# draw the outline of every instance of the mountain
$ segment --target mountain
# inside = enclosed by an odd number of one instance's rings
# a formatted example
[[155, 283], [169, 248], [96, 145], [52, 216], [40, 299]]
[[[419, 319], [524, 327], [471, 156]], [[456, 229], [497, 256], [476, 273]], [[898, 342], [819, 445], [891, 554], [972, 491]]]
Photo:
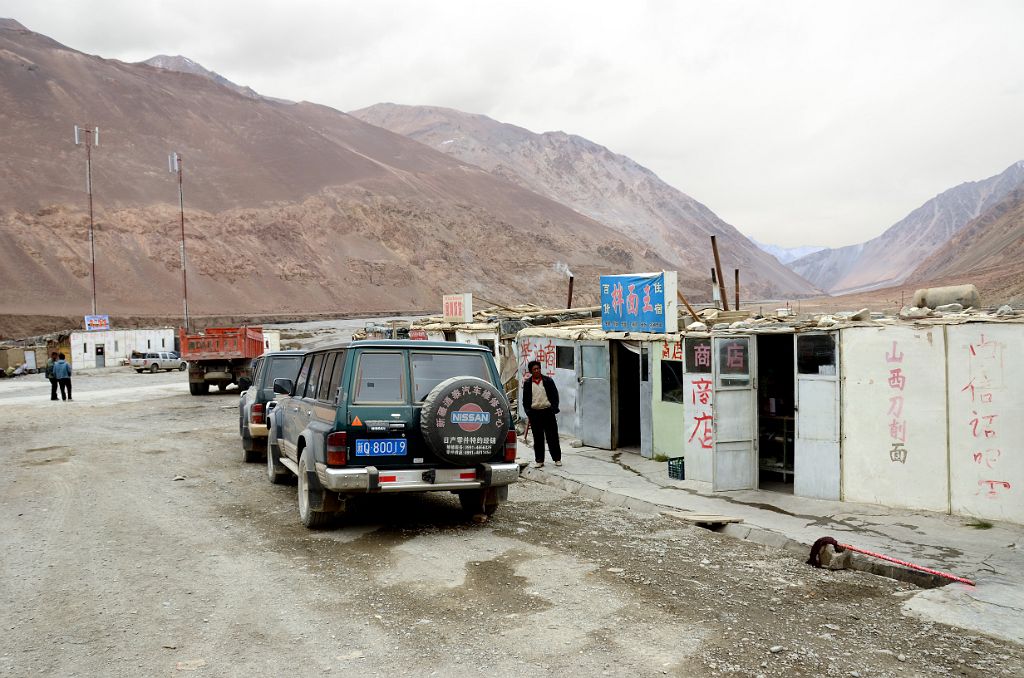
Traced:
[[922, 285], [938, 282], [945, 284], [972, 282], [985, 290], [983, 301], [990, 305], [1013, 301], [1024, 302], [1024, 238], [1024, 186], [1023, 184], [957, 232], [951, 239], [915, 268], [908, 280]]
[[576, 272], [579, 302], [595, 300], [599, 273], [663, 269], [669, 264], [649, 247], [627, 241], [619, 233], [552, 200], [423, 145], [324, 106], [255, 98], [217, 81], [206, 71], [196, 74], [105, 59], [73, 50], [8, 19], [0, 22], [0, 212], [0, 314], [74, 314], [88, 311], [91, 292], [84, 148], [73, 145], [73, 125], [99, 126], [101, 145], [92, 149], [98, 311], [115, 314], [174, 314], [180, 306], [178, 185], [165, 160], [172, 149], [183, 156], [190, 312], [198, 314], [322, 311], [331, 312], [438, 308], [441, 293], [467, 291], [498, 302], [564, 303], [566, 279], [554, 266], [563, 261]]
[[741, 268], [743, 296], [776, 297], [813, 294], [819, 291], [760, 249], [698, 201], [663, 182], [654, 173], [628, 158], [579, 136], [558, 132], [537, 133], [479, 115], [439, 107], [395, 105], [389, 102], [350, 112], [354, 117], [404, 135], [563, 204], [618, 231], [634, 241], [658, 251], [679, 270], [680, 285], [700, 300], [710, 297], [710, 269], [713, 263], [708, 236], [716, 235], [727, 280], [732, 281], [732, 269]]
[[139, 63], [160, 69], [202, 76], [212, 80], [217, 83], [248, 97], [259, 98], [260, 95], [250, 88], [238, 85], [217, 73], [209, 70], [192, 60], [180, 55], [174, 56], [158, 55]]
[[904, 282], [919, 263], [945, 244], [957, 231], [1000, 201], [1024, 182], [1024, 162], [1018, 162], [999, 174], [984, 180], [964, 183], [946, 191], [928, 201], [877, 237], [864, 243], [835, 249], [827, 249], [801, 258], [789, 264], [792, 269], [816, 285], [835, 295], [896, 285]]
[[825, 249], [824, 247], [818, 246], [807, 246], [793, 247], [789, 248], [770, 244], [762, 243], [750, 237], [751, 242], [764, 251], [773, 256], [783, 264], [787, 264], [800, 258]]

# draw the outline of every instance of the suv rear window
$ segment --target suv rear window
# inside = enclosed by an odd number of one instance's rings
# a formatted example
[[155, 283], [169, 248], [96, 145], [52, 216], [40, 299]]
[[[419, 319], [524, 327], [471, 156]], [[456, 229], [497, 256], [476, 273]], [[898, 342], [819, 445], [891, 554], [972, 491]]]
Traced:
[[416, 352], [411, 355], [415, 402], [422, 402], [433, 388], [442, 381], [455, 376], [472, 376], [480, 378], [488, 382], [492, 382], [491, 374], [487, 368], [484, 354], [473, 354], [448, 352], [428, 353]]
[[275, 356], [266, 359], [261, 368], [270, 371], [264, 381], [268, 388], [272, 388], [274, 380], [280, 378], [285, 378], [295, 380], [299, 367], [302, 356], [279, 357]]
[[405, 403], [404, 390], [404, 368], [403, 353], [364, 353], [359, 356], [358, 366], [356, 371], [355, 388], [353, 399], [355, 403]]

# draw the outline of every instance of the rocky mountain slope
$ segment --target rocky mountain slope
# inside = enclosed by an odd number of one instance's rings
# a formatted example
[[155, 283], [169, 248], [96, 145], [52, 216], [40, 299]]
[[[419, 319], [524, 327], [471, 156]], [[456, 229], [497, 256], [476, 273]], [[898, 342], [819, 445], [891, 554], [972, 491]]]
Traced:
[[920, 264], [909, 277], [909, 281], [920, 284], [966, 282], [973, 282], [985, 291], [983, 301], [988, 304], [997, 304], [1010, 301], [1024, 302], [1024, 197], [1024, 184], [961, 229], [946, 243]]
[[483, 116], [437, 107], [379, 104], [350, 113], [357, 118], [411, 138], [566, 205], [662, 253], [680, 272], [680, 284], [700, 299], [710, 296], [710, 269], [713, 264], [708, 236], [716, 234], [731, 291], [732, 270], [740, 267], [744, 296], [773, 297], [814, 294], [816, 289], [766, 253], [698, 201], [661, 181], [655, 174], [632, 160], [579, 136], [558, 132], [537, 133]]
[[1024, 183], [1024, 161], [1013, 164], [1001, 173], [985, 180], [965, 183], [944, 192], [925, 203], [877, 237], [864, 243], [833, 249], [827, 249], [801, 258], [789, 264], [792, 269], [829, 293], [839, 294], [892, 286], [906, 281], [918, 264], [942, 246], [965, 225], [995, 205]]
[[166, 169], [166, 155], [173, 150], [183, 155], [190, 307], [196, 314], [437, 308], [442, 292], [471, 291], [492, 300], [563, 303], [565, 280], [554, 264], [564, 262], [576, 272], [579, 301], [593, 300], [598, 273], [659, 269], [670, 265], [647, 245], [629, 242], [617, 232], [550, 199], [418, 143], [323, 106], [254, 98], [201, 74], [185, 73], [82, 54], [6, 19], [0, 23], [0, 251], [0, 313], [60, 314], [88, 311], [90, 292], [84, 148], [73, 145], [72, 125], [100, 126], [102, 143], [92, 153], [99, 312], [129, 314], [171, 314], [181, 307], [176, 180]]

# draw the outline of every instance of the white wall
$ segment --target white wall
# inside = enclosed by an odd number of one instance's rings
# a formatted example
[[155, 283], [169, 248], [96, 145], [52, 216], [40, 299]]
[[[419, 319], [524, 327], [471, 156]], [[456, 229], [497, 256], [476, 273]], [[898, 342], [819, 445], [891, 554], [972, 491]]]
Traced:
[[[844, 500], [945, 512], [949, 510], [947, 467], [945, 343], [943, 327], [884, 326], [848, 328], [841, 331], [842, 417], [842, 485]], [[906, 458], [900, 462], [899, 452], [906, 449]], [[894, 443], [903, 443], [894, 449]]]
[[976, 517], [1024, 523], [1024, 416], [1024, 361], [1020, 358], [1024, 325], [1014, 324], [974, 323], [947, 327], [948, 355], [948, 376], [951, 500], [952, 512]]
[[[559, 413], [556, 418], [560, 435], [579, 437], [579, 420], [577, 410], [578, 389], [577, 372], [575, 365], [579, 352], [574, 349], [575, 344], [574, 340], [543, 337], [519, 336], [515, 344], [515, 358], [519, 366], [517, 372], [517, 398], [521, 399], [522, 385], [528, 373], [526, 367], [530, 361], [537, 360], [541, 362], [543, 374], [553, 379], [559, 394]], [[566, 347], [573, 348], [574, 360], [574, 369], [560, 368], [556, 366], [556, 347]], [[521, 401], [518, 406], [520, 416], [525, 417]], [[531, 430], [531, 443], [533, 434]]]
[[96, 367], [95, 348], [97, 344], [104, 344], [106, 367], [119, 366], [124, 358], [129, 357], [132, 351], [174, 351], [175, 330], [171, 328], [158, 329], [112, 330], [88, 332], [84, 331], [72, 332], [71, 339], [72, 362], [76, 369]]

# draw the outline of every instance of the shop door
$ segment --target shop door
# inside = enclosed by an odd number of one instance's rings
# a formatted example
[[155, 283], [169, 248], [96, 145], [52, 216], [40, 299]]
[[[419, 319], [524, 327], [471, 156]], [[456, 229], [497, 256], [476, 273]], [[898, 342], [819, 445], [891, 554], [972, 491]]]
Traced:
[[712, 488], [716, 491], [755, 489], [757, 482], [756, 415], [755, 343], [750, 336], [713, 337], [713, 374], [716, 387], [712, 403], [713, 419]]
[[796, 355], [796, 431], [794, 465], [794, 495], [831, 500], [840, 500], [840, 381], [836, 333], [797, 334], [795, 347]]
[[639, 391], [641, 428], [640, 436], [641, 442], [641, 456], [648, 458], [653, 457], [653, 416], [652, 412], [653, 384], [650, 377], [651, 365], [651, 353], [648, 348], [642, 347], [640, 354], [640, 387]]
[[580, 358], [577, 362], [579, 390], [579, 427], [580, 437], [585, 445], [611, 450], [611, 435], [612, 411], [610, 373], [610, 354], [608, 342], [579, 342]]
[[105, 367], [105, 344], [95, 344], [95, 366], [99, 368], [100, 367]]

